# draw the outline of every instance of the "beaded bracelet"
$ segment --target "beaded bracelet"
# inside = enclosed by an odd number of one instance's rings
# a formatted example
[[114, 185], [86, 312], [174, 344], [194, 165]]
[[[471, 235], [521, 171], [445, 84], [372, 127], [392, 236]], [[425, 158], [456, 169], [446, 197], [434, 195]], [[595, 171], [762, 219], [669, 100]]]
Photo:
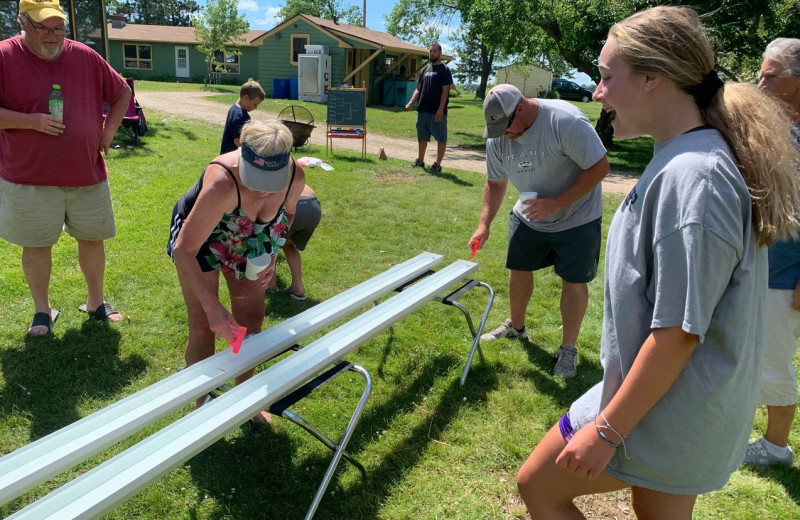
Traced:
[[596, 430], [601, 439], [604, 441], [616, 450], [620, 449], [620, 444], [616, 444], [611, 441], [601, 430], [599, 426], [596, 426]]

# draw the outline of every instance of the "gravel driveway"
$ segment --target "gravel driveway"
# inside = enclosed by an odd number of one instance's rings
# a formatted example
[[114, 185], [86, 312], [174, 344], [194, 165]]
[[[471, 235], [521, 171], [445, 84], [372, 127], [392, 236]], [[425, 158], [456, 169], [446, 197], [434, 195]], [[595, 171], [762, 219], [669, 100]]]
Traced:
[[[228, 107], [218, 102], [204, 99], [217, 93], [193, 92], [138, 92], [135, 96], [146, 112], [150, 109], [181, 117], [200, 119], [223, 125], [227, 115]], [[367, 154], [376, 156], [382, 147], [389, 157], [412, 161], [417, 156], [418, 146], [417, 141], [369, 133], [367, 140]], [[443, 163], [443, 169], [453, 168], [485, 174], [485, 153], [448, 145]], [[603, 190], [610, 193], [627, 194], [638, 179], [638, 175], [618, 172], [611, 172], [603, 182]], [[335, 139], [333, 143], [335, 148], [344, 148], [355, 151], [361, 151], [361, 141], [352, 139]], [[279, 113], [270, 111], [266, 103], [250, 114], [252, 118], [258, 120], [265, 120], [277, 117]], [[318, 127], [311, 135], [309, 142], [320, 147], [325, 147], [325, 133]], [[430, 143], [426, 163], [432, 162], [435, 157], [435, 143]]]

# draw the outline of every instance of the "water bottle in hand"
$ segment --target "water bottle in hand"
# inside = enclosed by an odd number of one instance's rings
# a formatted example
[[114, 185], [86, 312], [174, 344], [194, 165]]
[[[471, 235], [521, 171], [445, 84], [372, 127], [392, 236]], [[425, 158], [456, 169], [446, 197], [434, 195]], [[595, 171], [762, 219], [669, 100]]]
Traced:
[[59, 121], [63, 122], [63, 99], [62, 94], [60, 89], [60, 85], [53, 83], [51, 92], [49, 98], [49, 111], [50, 115], [57, 117]]

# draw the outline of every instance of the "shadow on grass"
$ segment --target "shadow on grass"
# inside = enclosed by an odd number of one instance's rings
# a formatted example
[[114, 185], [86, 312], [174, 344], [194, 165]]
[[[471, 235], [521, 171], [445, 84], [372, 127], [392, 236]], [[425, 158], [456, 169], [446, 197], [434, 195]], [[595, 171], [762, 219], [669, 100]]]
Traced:
[[541, 346], [526, 339], [521, 342], [531, 363], [539, 370], [531, 369], [521, 375], [532, 380], [536, 386], [538, 392], [551, 397], [555, 403], [566, 410], [574, 400], [597, 383], [602, 380], [603, 374], [602, 366], [598, 362], [579, 357], [578, 373], [575, 378], [568, 379], [556, 378], [551, 375], [556, 359], [553, 353], [545, 349]]
[[483, 134], [477, 135], [475, 133], [465, 132], [454, 132], [454, 136], [459, 136], [458, 143], [459, 143], [457, 147], [475, 151], [484, 152], [486, 148], [486, 138], [483, 138]]
[[[442, 394], [437, 406], [428, 413], [429, 420], [419, 422], [376, 466], [367, 468], [367, 478], [343, 490], [337, 480], [333, 481], [322, 502], [317, 518], [324, 519], [359, 518], [368, 519], [377, 518], [387, 496], [404, 474], [412, 470], [427, 451], [430, 444], [436, 442], [438, 438], [458, 416], [463, 407], [484, 402], [488, 394], [497, 388], [497, 374], [491, 367], [479, 366], [472, 369], [469, 382], [464, 387], [460, 386], [458, 377], [454, 377]], [[350, 453], [357, 453], [373, 440], [370, 432], [379, 431], [392, 421], [394, 417], [413, 409], [420, 396], [432, 387], [435, 379], [449, 373], [453, 366], [460, 366], [464, 360], [453, 356], [439, 356], [432, 361], [416, 379], [379, 406], [368, 411], [362, 420], [349, 446]], [[306, 495], [309, 504], [313, 496], [313, 492]]]
[[443, 180], [451, 181], [455, 185], [472, 187], [475, 184], [463, 180], [457, 176], [453, 174], [449, 173], [445, 171], [441, 172], [434, 172], [426, 168], [425, 171], [432, 176], [437, 177]]
[[[320, 446], [316, 453], [297, 461], [293, 456], [298, 450], [297, 442], [289, 436], [264, 427], [255, 432], [217, 443], [190, 461], [191, 473], [199, 489], [215, 499], [222, 509], [208, 518], [247, 518], [294, 519], [303, 517], [311, 503], [333, 454]], [[461, 388], [456, 377], [443, 392], [437, 406], [428, 415], [431, 420], [422, 420], [373, 466], [367, 465], [367, 477], [344, 489], [339, 486], [338, 476], [350, 467], [347, 462], [341, 462], [314, 518], [333, 519], [376, 518], [389, 491], [403, 474], [413, 469], [426, 452], [426, 447], [438, 437], [458, 415], [462, 407], [482, 401], [497, 385], [497, 378], [492, 368], [477, 367], [471, 374], [473, 384]], [[418, 369], [416, 378], [374, 407], [368, 405], [346, 450], [354, 456], [377, 441], [374, 432], [383, 430], [397, 417], [412, 412], [421, 395], [426, 394], [439, 378], [447, 374], [462, 361], [451, 355], [443, 355], [431, 359], [426, 365]], [[337, 440], [343, 431], [327, 432]], [[354, 398], [352, 408], [357, 404]]]
[[299, 301], [292, 298], [282, 285], [280, 275], [278, 278], [278, 290], [274, 292], [266, 292], [266, 316], [279, 321], [283, 321], [296, 315], [318, 304], [321, 300], [316, 299], [307, 294], [305, 300]]
[[141, 357], [135, 354], [125, 359], [119, 359], [120, 332], [112, 325], [89, 318], [79, 329], [68, 329], [62, 337], [47, 336], [41, 337], [26, 336], [24, 345], [18, 348], [0, 350], [0, 367], [6, 384], [0, 398], [0, 408], [4, 416], [21, 415], [31, 417], [30, 440], [34, 440], [69, 424], [81, 418], [80, 408], [83, 402], [92, 399], [105, 400], [113, 397], [132, 380], [145, 371], [148, 363]]
[[762, 468], [750, 466], [745, 466], [750, 470], [757, 474], [761, 477], [778, 483], [783, 486], [788, 496], [800, 507], [800, 468], [793, 466], [789, 467], [781, 466], [766, 467]]

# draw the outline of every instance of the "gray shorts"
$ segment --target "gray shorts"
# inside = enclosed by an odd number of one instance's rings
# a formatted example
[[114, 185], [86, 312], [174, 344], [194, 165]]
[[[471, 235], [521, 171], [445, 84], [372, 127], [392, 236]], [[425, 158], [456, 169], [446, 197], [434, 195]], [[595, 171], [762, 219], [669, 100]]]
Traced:
[[435, 113], [422, 112], [418, 112], [416, 127], [418, 141], [429, 141], [432, 135], [438, 143], [447, 143], [447, 115], [445, 114], [441, 122], [435, 123]]
[[109, 187], [107, 180], [95, 185], [83, 187], [40, 186], [17, 184], [0, 179], [0, 237], [12, 243], [25, 247], [48, 247], [55, 244], [63, 230], [78, 240], [100, 241], [115, 237], [115, 222]]
[[309, 197], [301, 197], [297, 204], [294, 219], [287, 236], [287, 240], [291, 240], [300, 251], [304, 250], [307, 244], [321, 220], [321, 206], [316, 195]]
[[556, 274], [568, 283], [587, 283], [595, 278], [598, 266], [601, 241], [601, 218], [571, 229], [558, 232], [545, 232], [537, 231], [522, 223], [513, 211], [509, 215], [508, 246], [506, 268], [519, 271], [535, 271], [552, 265]]

